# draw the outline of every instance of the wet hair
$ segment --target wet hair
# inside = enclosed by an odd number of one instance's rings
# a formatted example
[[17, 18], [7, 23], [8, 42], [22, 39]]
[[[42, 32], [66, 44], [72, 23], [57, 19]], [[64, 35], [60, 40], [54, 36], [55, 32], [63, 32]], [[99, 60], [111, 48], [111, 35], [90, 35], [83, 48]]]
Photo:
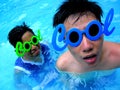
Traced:
[[18, 25], [13, 28], [9, 33], [8, 35], [8, 39], [11, 45], [12, 43], [13, 47], [15, 47], [18, 41], [22, 42], [22, 37], [24, 33], [28, 31], [32, 33], [34, 35], [35, 35], [33, 31], [32, 32], [32, 28], [31, 30], [23, 21], [23, 24], [18, 26]]
[[84, 14], [88, 12], [90, 12], [94, 14], [97, 19], [101, 22], [101, 17], [103, 13], [103, 12], [100, 6], [95, 2], [94, 2], [87, 0], [66, 0], [66, 1], [62, 3], [62, 5], [58, 8], [56, 13], [55, 14], [53, 18], [53, 27], [54, 27], [61, 23], [65, 23], [64, 22], [70, 15], [79, 13], [81, 14], [79, 15]]

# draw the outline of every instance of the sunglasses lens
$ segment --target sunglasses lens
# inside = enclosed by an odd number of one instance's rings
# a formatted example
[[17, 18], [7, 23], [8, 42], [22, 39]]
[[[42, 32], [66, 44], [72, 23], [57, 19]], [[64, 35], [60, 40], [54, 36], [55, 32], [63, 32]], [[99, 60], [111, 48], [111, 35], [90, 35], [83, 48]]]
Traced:
[[30, 47], [31, 46], [27, 43], [25, 43], [24, 47], [26, 48], [24, 49], [29, 49]]
[[96, 36], [99, 32], [99, 27], [95, 24], [94, 24], [90, 26], [89, 30], [89, 34], [92, 36]]
[[73, 31], [69, 36], [69, 40], [73, 43], [76, 43], [79, 39], [79, 34], [78, 33]]
[[37, 42], [37, 39], [34, 37], [32, 41], [35, 43]]
[[31, 46], [29, 42], [25, 42], [23, 46], [24, 46], [25, 51], [27, 51], [28, 52], [31, 48]]
[[32, 41], [33, 44], [36, 45], [38, 44], [38, 40], [36, 36], [33, 36], [31, 41]]

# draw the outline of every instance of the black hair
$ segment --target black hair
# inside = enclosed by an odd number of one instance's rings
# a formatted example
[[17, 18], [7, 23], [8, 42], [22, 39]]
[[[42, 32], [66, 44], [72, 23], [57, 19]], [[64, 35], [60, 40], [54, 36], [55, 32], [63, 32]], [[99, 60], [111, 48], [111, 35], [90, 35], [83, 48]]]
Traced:
[[8, 35], [8, 39], [11, 45], [12, 43], [13, 47], [15, 47], [18, 41], [22, 42], [22, 37], [24, 33], [28, 31], [32, 33], [34, 36], [34, 32], [32, 31], [33, 30], [29, 28], [25, 23], [24, 21], [23, 24], [18, 26], [18, 25], [13, 28], [9, 33]]
[[100, 6], [95, 2], [94, 2], [87, 0], [65, 0], [67, 1], [63, 2], [63, 4], [58, 8], [56, 13], [53, 18], [53, 27], [54, 27], [61, 23], [65, 23], [64, 22], [70, 15], [80, 13], [80, 14], [84, 13], [89, 12], [93, 13], [100, 22], [101, 22], [101, 17], [103, 13], [103, 12]]

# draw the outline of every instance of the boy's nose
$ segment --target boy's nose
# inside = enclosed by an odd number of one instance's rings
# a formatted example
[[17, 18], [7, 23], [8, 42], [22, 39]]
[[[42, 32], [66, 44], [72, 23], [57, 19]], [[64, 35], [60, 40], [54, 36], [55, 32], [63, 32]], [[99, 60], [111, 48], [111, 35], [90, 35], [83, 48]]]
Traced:
[[84, 35], [83, 34], [82, 47], [82, 52], [89, 52], [93, 50], [93, 45], [89, 39]]
[[32, 45], [31, 50], [36, 49], [37, 49], [37, 46], [36, 45]]

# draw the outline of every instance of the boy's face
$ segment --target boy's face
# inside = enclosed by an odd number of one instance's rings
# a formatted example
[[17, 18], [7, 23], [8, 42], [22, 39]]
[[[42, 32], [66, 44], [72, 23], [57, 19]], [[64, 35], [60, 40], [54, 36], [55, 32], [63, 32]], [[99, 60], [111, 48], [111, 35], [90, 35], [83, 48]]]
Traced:
[[[33, 58], [39, 55], [40, 53], [40, 47], [39, 43], [36, 45], [31, 44], [31, 48], [30, 51], [26, 52], [24, 56], [27, 57], [31, 58], [29, 57]], [[31, 42], [30, 41], [32, 37], [33, 36], [35, 36], [30, 32], [28, 31], [24, 33], [22, 37], [22, 39], [23, 43], [27, 42]]]
[[[92, 64], [92, 66], [97, 64], [98, 63], [101, 56], [100, 54], [101, 54], [103, 42], [103, 36], [101, 36], [98, 40], [94, 41], [89, 40], [85, 35], [86, 34], [83, 34], [83, 38], [80, 44], [81, 45], [79, 45], [76, 47], [74, 47], [68, 46], [69, 49], [72, 54], [76, 59], [78, 61], [82, 63], [86, 63], [86, 64], [91, 66]], [[85, 14], [79, 17], [80, 14], [72, 15], [71, 15], [65, 20], [64, 24], [66, 28], [66, 32], [67, 32], [72, 28], [76, 28], [82, 31], [83, 30], [85, 30], [89, 22], [91, 22], [93, 20], [97, 20], [93, 14], [91, 13], [87, 13], [89, 14]]]

